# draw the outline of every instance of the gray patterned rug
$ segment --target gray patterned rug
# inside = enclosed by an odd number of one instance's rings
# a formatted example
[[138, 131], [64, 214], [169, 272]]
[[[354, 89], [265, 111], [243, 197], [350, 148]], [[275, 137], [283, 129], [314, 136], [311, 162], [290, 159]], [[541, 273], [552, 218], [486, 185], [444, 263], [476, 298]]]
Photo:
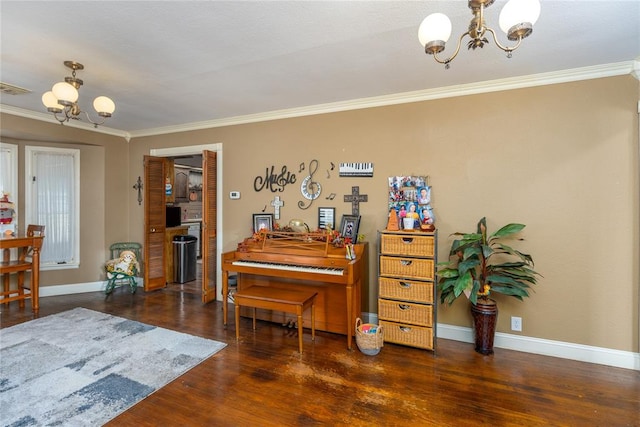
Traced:
[[0, 330], [0, 424], [4, 426], [94, 426], [103, 424], [198, 364], [224, 348], [226, 344], [137, 322], [82, 308], [72, 310], [38, 319]]

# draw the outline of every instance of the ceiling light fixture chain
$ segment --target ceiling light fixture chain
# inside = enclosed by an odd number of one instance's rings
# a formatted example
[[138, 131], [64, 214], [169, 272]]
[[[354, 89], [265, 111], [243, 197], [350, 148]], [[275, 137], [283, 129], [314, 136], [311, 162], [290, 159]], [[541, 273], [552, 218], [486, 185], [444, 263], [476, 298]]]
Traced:
[[[77, 78], [76, 71], [85, 69], [83, 64], [73, 61], [64, 61], [64, 65], [73, 71], [71, 77], [65, 77], [64, 82], [58, 82], [53, 86], [51, 91], [44, 93], [42, 97], [42, 102], [46, 106], [48, 111], [54, 114], [55, 119], [62, 125], [70, 120], [80, 120], [79, 114], [83, 112], [89, 122], [93, 124], [95, 128], [103, 124], [107, 118], [111, 117], [115, 109], [115, 103], [109, 98], [105, 96], [96, 97], [93, 103], [94, 108], [100, 117], [102, 117], [102, 121], [93, 121], [87, 112], [81, 110], [77, 102], [79, 95], [78, 91], [84, 83], [82, 79]], [[64, 113], [64, 116], [57, 115]]]
[[437, 63], [445, 64], [445, 69], [449, 69], [450, 63], [458, 54], [464, 37], [469, 36], [471, 40], [467, 44], [468, 49], [482, 48], [490, 42], [485, 36], [486, 32], [490, 32], [497, 47], [506, 52], [508, 58], [512, 58], [512, 52], [520, 46], [523, 39], [527, 37], [532, 33], [534, 25], [540, 14], [540, 0], [509, 0], [505, 5], [500, 14], [499, 21], [500, 28], [506, 33], [509, 40], [518, 42], [514, 46], [510, 47], [502, 45], [497, 38], [496, 32], [485, 24], [484, 13], [486, 8], [493, 4], [494, 0], [468, 0], [468, 6], [472, 11], [473, 17], [470, 22], [468, 31], [460, 36], [455, 51], [449, 58], [441, 59], [437, 55], [445, 50], [445, 45], [451, 34], [452, 23], [447, 16], [441, 13], [432, 13], [424, 19], [419, 27], [418, 34], [420, 42], [425, 49], [425, 53], [433, 56]]

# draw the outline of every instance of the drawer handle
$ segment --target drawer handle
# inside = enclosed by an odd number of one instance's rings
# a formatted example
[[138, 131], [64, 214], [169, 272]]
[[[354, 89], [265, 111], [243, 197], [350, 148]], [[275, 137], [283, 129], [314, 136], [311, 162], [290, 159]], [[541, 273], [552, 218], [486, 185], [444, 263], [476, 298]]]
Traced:
[[412, 261], [410, 260], [401, 260], [401, 264], [404, 266], [410, 266], [412, 263]]
[[411, 284], [406, 282], [399, 282], [399, 286], [402, 288], [408, 289], [411, 288]]
[[409, 327], [403, 326], [399, 326], [400, 331], [406, 333], [411, 332], [411, 328]]
[[405, 244], [411, 244], [413, 242], [413, 238], [411, 238], [403, 237], [402, 240]]
[[411, 307], [409, 305], [403, 304], [398, 304], [399, 309], [403, 311], [409, 310]]

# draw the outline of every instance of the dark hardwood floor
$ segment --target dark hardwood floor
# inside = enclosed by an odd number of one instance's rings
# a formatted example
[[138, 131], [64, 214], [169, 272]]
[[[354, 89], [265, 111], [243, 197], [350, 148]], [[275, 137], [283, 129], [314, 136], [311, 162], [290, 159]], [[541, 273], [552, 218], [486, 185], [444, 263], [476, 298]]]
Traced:
[[[640, 426], [640, 372], [499, 349], [491, 356], [477, 355], [470, 344], [440, 339], [436, 355], [426, 351], [386, 343], [378, 356], [367, 356], [356, 349], [348, 352], [344, 336], [319, 331], [314, 344], [305, 330], [303, 355], [298, 354], [296, 331], [283, 326], [259, 321], [256, 332], [251, 331], [251, 319], [241, 318], [241, 340], [236, 342], [232, 308], [227, 329], [222, 324], [222, 303], [201, 304], [199, 293], [167, 289], [145, 294], [142, 290], [132, 295], [123, 287], [107, 297], [100, 292], [42, 298], [39, 316], [45, 316], [79, 306], [228, 343], [226, 348], [114, 419], [110, 426], [281, 426], [346, 425], [389, 426], [400, 425], [474, 426]], [[29, 302], [23, 310], [15, 302], [1, 307], [1, 328], [34, 319]]]

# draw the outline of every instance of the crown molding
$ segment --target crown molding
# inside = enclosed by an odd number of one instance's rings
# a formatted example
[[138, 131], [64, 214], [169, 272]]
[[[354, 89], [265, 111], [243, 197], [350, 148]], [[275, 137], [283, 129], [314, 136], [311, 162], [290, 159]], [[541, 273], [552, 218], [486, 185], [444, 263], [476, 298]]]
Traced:
[[323, 104], [302, 107], [213, 120], [188, 123], [180, 125], [135, 131], [131, 132], [131, 138], [176, 133], [197, 130], [275, 120], [361, 109], [402, 104], [508, 90], [608, 77], [631, 74], [638, 68], [638, 61], [626, 61], [617, 63], [599, 65], [539, 74], [502, 79], [416, 91]]
[[[179, 125], [139, 130], [130, 132], [104, 127], [94, 128], [89, 124], [75, 121], [69, 122], [68, 126], [123, 137], [129, 142], [132, 138], [176, 133], [268, 121], [362, 109], [418, 102], [470, 95], [548, 85], [631, 74], [637, 79], [640, 74], [640, 60], [622, 62], [585, 67], [545, 73], [459, 85], [374, 97], [364, 98], [332, 103], [320, 104], [233, 117], [187, 123]], [[17, 115], [38, 120], [57, 123], [50, 114], [40, 113], [0, 104], [0, 112]]]
[[[49, 113], [36, 112], [4, 104], [0, 104], [0, 113], [4, 113], [22, 117], [36, 120], [60, 125], [60, 123]], [[95, 128], [93, 124], [88, 123], [77, 120], [72, 120], [74, 121], [65, 122], [64, 126], [115, 136], [124, 138], [129, 142], [131, 138], [130, 134], [126, 131], [102, 126]]]
[[633, 62], [631, 74], [638, 80], [640, 80], [640, 58], [639, 58], [634, 61]]

